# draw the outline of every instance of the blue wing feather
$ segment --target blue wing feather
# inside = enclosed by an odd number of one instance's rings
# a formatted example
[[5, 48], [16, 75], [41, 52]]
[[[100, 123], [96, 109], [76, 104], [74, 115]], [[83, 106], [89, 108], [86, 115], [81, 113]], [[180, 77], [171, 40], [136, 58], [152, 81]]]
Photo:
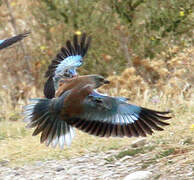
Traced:
[[160, 120], [165, 120], [170, 118], [163, 115], [170, 113], [168, 112], [161, 112], [147, 109], [142, 107], [127, 103], [122, 97], [112, 97], [104, 95], [94, 91], [89, 96], [85, 98], [82, 105], [83, 107], [83, 111], [78, 117], [74, 117], [70, 119], [71, 125], [72, 125], [81, 130], [96, 136], [107, 136], [105, 137], [114, 136], [129, 136], [127, 137], [136, 136], [146, 136], [146, 134], [151, 134], [153, 133], [152, 129], [160, 131], [163, 130], [160, 126], [165, 126], [169, 124]]
[[63, 76], [67, 70], [67, 74], [68, 73], [72, 75], [75, 75], [76, 73], [76, 68], [82, 65], [83, 62], [82, 57], [83, 56], [77, 55], [73, 56], [69, 56], [65, 58], [64, 59], [57, 67], [55, 71], [54, 79], [56, 75], [57, 76]]
[[89, 112], [93, 114], [92, 116], [95, 117], [99, 116], [100, 113], [101, 117], [101, 118], [97, 119], [100, 121], [104, 121], [105, 118], [106, 120], [106, 114], [108, 111], [109, 115], [108, 119], [114, 124], [119, 124], [120, 120], [119, 119], [123, 118], [120, 116], [125, 116], [128, 118], [124, 121], [125, 120], [121, 121], [125, 124], [128, 123], [133, 123], [137, 118], [134, 116], [133, 115], [134, 113], [138, 117], [141, 110], [141, 107], [139, 107], [135, 105], [129, 104], [123, 101], [124, 100], [119, 97], [120, 98], [109, 97], [111, 96], [106, 96], [102, 94], [99, 94], [95, 91], [87, 97], [84, 101], [83, 105], [84, 107], [84, 111], [83, 116]]
[[0, 44], [1, 44], [6, 40], [0, 40]]
[[77, 75], [76, 69], [82, 65], [83, 63], [83, 59], [86, 54], [90, 44], [91, 39], [90, 37], [86, 38], [86, 34], [84, 32], [79, 43], [77, 35], [74, 36], [73, 42], [72, 44], [70, 40], [66, 42], [66, 47], [62, 47], [60, 52], [58, 53], [56, 57], [49, 66], [47, 71], [44, 77], [48, 77], [47, 81], [45, 84], [44, 89], [44, 93], [45, 97], [49, 98], [49, 99], [54, 97], [55, 95], [55, 91], [58, 87], [58, 81], [59, 81], [61, 77], [71, 78]]

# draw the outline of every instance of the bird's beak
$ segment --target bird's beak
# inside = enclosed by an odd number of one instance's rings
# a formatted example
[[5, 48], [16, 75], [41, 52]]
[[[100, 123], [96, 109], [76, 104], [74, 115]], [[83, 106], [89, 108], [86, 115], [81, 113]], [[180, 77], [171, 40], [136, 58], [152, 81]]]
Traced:
[[104, 80], [104, 84], [110, 84], [110, 81], [108, 80]]

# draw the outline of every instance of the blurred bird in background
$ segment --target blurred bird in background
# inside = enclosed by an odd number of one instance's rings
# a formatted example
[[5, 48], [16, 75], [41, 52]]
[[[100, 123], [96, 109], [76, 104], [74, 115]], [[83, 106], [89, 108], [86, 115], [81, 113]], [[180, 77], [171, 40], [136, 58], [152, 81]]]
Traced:
[[23, 38], [27, 37], [30, 32], [26, 32], [19, 34], [10, 38], [4, 40], [0, 40], [0, 50], [10, 46], [15, 43], [22, 40]]
[[44, 89], [44, 93], [45, 97], [49, 98], [49, 99], [54, 97], [55, 96], [55, 92], [58, 87], [58, 83], [61, 78], [71, 78], [78, 75], [77, 74], [76, 69], [82, 65], [83, 63], [83, 59], [86, 54], [91, 42], [91, 37], [87, 38], [85, 32], [81, 37], [80, 43], [78, 40], [78, 36], [74, 35], [72, 44], [69, 40], [66, 43], [66, 47], [62, 47], [60, 52], [58, 53], [56, 57], [49, 66], [47, 72], [45, 73], [45, 77], [49, 78], [48, 79], [45, 84]]
[[97, 75], [78, 76], [76, 72], [76, 68], [82, 65], [82, 60], [88, 49], [91, 37], [85, 43], [86, 35], [84, 34], [81, 39], [80, 43], [78, 43], [77, 36], [74, 36], [74, 47], [72, 46], [70, 41], [67, 41], [67, 48], [63, 48], [63, 53], [59, 53], [56, 59], [52, 61], [46, 74], [48, 78], [44, 91], [46, 98], [38, 99], [32, 99], [29, 105], [25, 106], [24, 111], [25, 118], [24, 121], [28, 123], [26, 127], [35, 128], [33, 136], [37, 135], [41, 133], [40, 142], [55, 147], [59, 144], [62, 149], [66, 143], [69, 147], [75, 134], [73, 127], [77, 128], [92, 135], [103, 137], [117, 136], [120, 137], [145, 136], [153, 133], [153, 130], [162, 131], [161, 125], [162, 126], [170, 125], [165, 120], [172, 118], [165, 115], [169, 114], [169, 111], [162, 112], [148, 109], [128, 103], [127, 98], [121, 97], [113, 97], [101, 94], [96, 91], [97, 88], [109, 83], [109, 81], [104, 79], [104, 77]]

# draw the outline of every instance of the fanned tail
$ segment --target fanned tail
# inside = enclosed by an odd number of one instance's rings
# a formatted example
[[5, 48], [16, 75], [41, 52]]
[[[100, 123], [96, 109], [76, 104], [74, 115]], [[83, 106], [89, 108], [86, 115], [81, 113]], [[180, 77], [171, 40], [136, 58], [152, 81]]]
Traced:
[[24, 116], [25, 116], [24, 120], [27, 124], [28, 129], [29, 128], [35, 128], [35, 129], [32, 135], [35, 136], [41, 133], [40, 141], [41, 143], [45, 143], [47, 146], [51, 145], [52, 147], [56, 147], [58, 143], [61, 149], [63, 149], [65, 144], [68, 146], [70, 146], [75, 134], [73, 128], [66, 122], [60, 118], [59, 114], [61, 109], [61, 105], [62, 105], [60, 100], [52, 99], [32, 99], [30, 104], [24, 107]]

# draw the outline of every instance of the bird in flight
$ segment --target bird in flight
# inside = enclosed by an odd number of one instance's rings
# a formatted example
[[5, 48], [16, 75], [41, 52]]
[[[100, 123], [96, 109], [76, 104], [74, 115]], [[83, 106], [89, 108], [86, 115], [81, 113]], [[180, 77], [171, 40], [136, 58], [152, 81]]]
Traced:
[[2, 40], [0, 40], [0, 50], [12, 45], [13, 44], [19, 41], [20, 41], [27, 36], [29, 36], [27, 35], [31, 32], [26, 32], [19, 34], [10, 38]]
[[[57, 58], [53, 60], [46, 74], [48, 78], [47, 82], [50, 81], [46, 86], [46, 91], [44, 91], [46, 98], [40, 98], [32, 99], [30, 104], [24, 107], [24, 120], [29, 128], [35, 128], [33, 136], [41, 134], [40, 142], [55, 147], [58, 145], [62, 148], [66, 145], [70, 145], [75, 134], [74, 129], [75, 128], [92, 135], [103, 137], [130, 137], [135, 136], [135, 137], [151, 135], [153, 130], [162, 131], [162, 127], [170, 124], [164, 121], [172, 118], [167, 116], [171, 112], [167, 111], [162, 112], [149, 109], [128, 103], [127, 98], [121, 97], [113, 97], [101, 94], [97, 92], [97, 89], [105, 84], [110, 82], [99, 75], [93, 75], [77, 76], [76, 68], [82, 65], [82, 60], [88, 49], [90, 41], [89, 37], [85, 44], [86, 37], [85, 33], [81, 39], [80, 44], [79, 44], [76, 36], [74, 36], [74, 46], [72, 46], [70, 41], [67, 41], [67, 48], [63, 48], [64, 52], [68, 51], [65, 56], [64, 54], [57, 55]], [[54, 91], [50, 93], [51, 85]]]
[[60, 52], [57, 54], [56, 58], [52, 60], [51, 64], [50, 64], [46, 73], [45, 72], [45, 77], [49, 78], [48, 79], [45, 84], [44, 89], [44, 93], [45, 97], [49, 98], [49, 99], [54, 97], [55, 96], [55, 92], [58, 87], [58, 83], [61, 78], [71, 78], [78, 75], [77, 74], [76, 69], [82, 65], [83, 63], [83, 59], [86, 54], [91, 42], [91, 37], [87, 38], [85, 33], [84, 33], [81, 38], [80, 43], [77, 35], [74, 35], [73, 40], [73, 44], [69, 39], [66, 43], [66, 47], [62, 47]]

